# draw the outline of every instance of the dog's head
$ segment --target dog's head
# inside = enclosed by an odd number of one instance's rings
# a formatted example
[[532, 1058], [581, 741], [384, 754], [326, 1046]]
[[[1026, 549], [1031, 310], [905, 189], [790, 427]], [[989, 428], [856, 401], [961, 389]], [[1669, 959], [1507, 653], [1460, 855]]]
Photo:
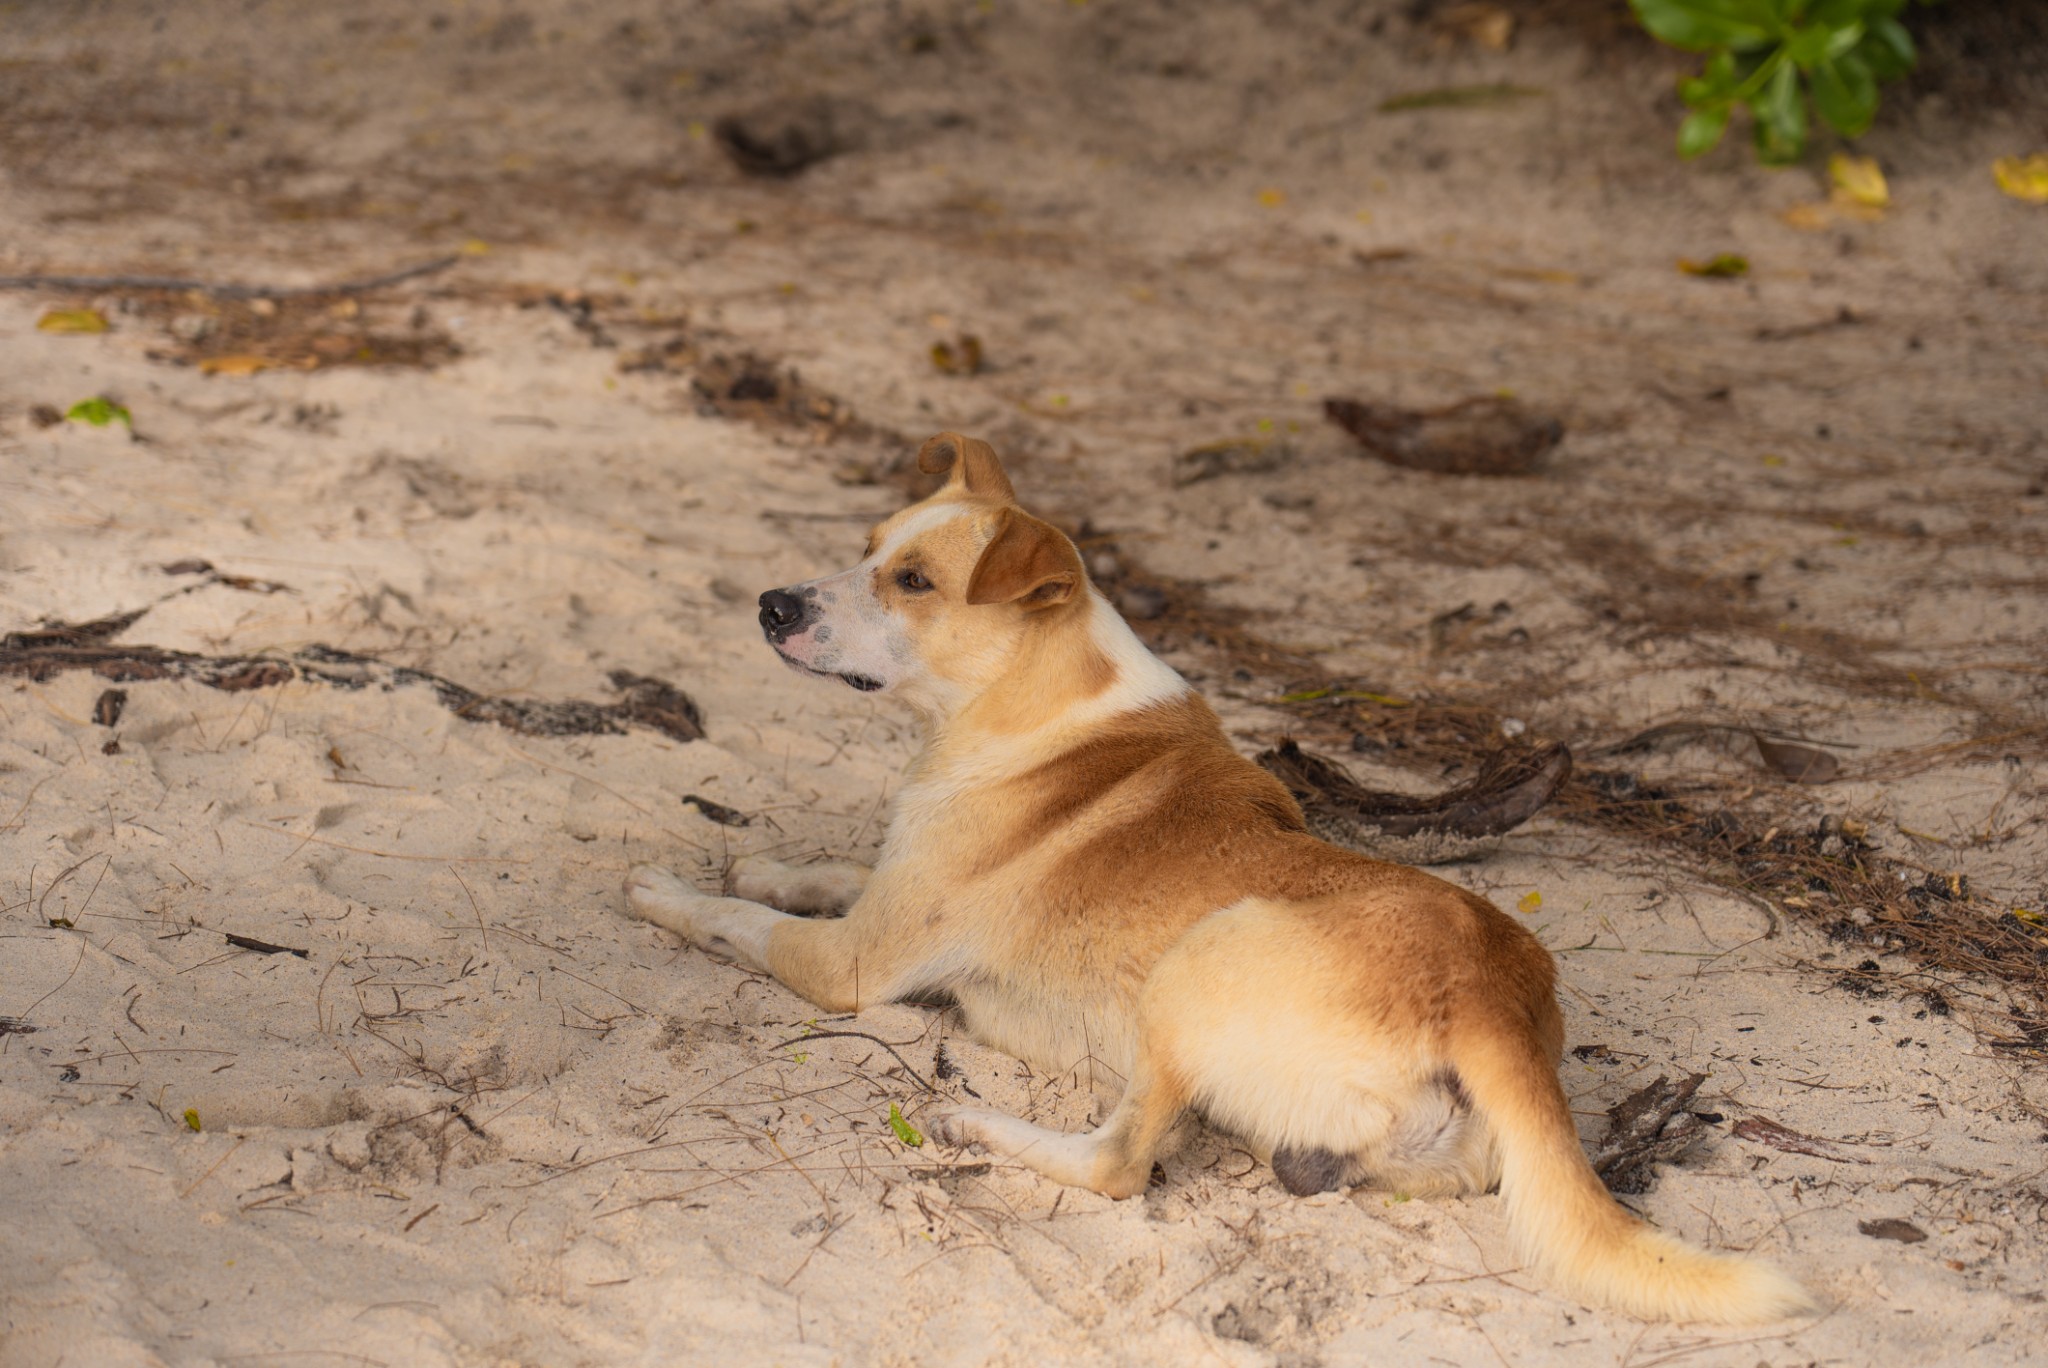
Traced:
[[1022, 511], [994, 450], [987, 443], [947, 432], [926, 442], [916, 457], [921, 471], [950, 476], [941, 491], [885, 520], [871, 532], [862, 561], [845, 571], [761, 594], [759, 618], [765, 635], [784, 661], [801, 672], [839, 680], [858, 690], [893, 692], [921, 711], [947, 716], [1006, 672], [1027, 638], [1070, 612], [1088, 594], [1085, 570], [1072, 541], [1051, 525]]

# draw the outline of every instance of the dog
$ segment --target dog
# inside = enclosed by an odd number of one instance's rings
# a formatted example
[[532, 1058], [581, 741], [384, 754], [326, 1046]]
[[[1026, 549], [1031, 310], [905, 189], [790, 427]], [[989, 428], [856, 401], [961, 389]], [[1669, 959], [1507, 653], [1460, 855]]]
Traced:
[[1287, 787], [1232, 748], [1205, 699], [1143, 646], [1089, 577], [1071, 540], [1022, 508], [993, 448], [947, 432], [919, 450], [918, 469], [948, 477], [940, 491], [881, 522], [853, 568], [761, 595], [759, 619], [768, 643], [794, 671], [902, 700], [925, 725], [875, 866], [741, 859], [730, 871], [731, 896], [710, 896], [659, 867], [636, 866], [625, 885], [633, 912], [701, 947], [767, 973], [828, 1012], [915, 996], [950, 995], [974, 1038], [1055, 1074], [1092, 1060], [1122, 1096], [1097, 1130], [1063, 1134], [990, 1109], [960, 1108], [926, 1114], [927, 1131], [944, 1143], [979, 1146], [1056, 1180], [1122, 1199], [1143, 1191], [1167, 1136], [1189, 1111], [1245, 1141], [1297, 1196], [1372, 1181], [1415, 1196], [1502, 1191], [1510, 1233], [1526, 1262], [1569, 1295], [1644, 1318], [1754, 1323], [1812, 1309], [1800, 1285], [1767, 1263], [1696, 1249], [1653, 1229], [1613, 1201], [1584, 1155], [1557, 1072], [1564, 1039], [1552, 958], [1533, 935], [1482, 897], [1434, 877], [1317, 840]]

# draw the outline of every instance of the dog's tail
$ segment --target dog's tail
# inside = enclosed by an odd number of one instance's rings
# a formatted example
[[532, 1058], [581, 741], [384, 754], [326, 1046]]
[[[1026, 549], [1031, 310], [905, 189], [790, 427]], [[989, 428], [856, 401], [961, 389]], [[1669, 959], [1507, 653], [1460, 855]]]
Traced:
[[1532, 1038], [1502, 1023], [1473, 1027], [1454, 1043], [1451, 1057], [1467, 1091], [1493, 1131], [1502, 1161], [1501, 1187], [1511, 1234], [1523, 1259], [1562, 1290], [1592, 1303], [1644, 1318], [1736, 1323], [1764, 1322], [1813, 1309], [1814, 1302], [1796, 1282], [1766, 1262], [1702, 1251], [1649, 1227], [1614, 1201], [1584, 1156], [1555, 1067]]

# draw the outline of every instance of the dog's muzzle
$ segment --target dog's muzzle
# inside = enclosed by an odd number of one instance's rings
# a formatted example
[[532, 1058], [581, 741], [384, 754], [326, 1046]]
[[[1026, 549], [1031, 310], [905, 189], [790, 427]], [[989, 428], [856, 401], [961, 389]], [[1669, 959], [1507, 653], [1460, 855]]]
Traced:
[[759, 618], [764, 634], [771, 643], [780, 645], [805, 629], [809, 618], [809, 605], [802, 599], [784, 589], [773, 589], [762, 594], [758, 600], [760, 607]]

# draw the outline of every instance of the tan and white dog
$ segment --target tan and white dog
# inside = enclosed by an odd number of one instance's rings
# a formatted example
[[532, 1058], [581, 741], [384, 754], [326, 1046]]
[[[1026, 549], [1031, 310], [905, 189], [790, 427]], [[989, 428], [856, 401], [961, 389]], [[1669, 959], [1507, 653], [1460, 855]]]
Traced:
[[818, 1006], [840, 1012], [920, 994], [950, 994], [974, 1037], [1056, 1074], [1090, 1060], [1123, 1086], [1120, 1102], [1098, 1130], [1067, 1135], [983, 1108], [926, 1114], [933, 1136], [1005, 1155], [1053, 1179], [1121, 1198], [1142, 1192], [1166, 1135], [1188, 1110], [1251, 1144], [1296, 1195], [1372, 1180], [1414, 1195], [1503, 1191], [1510, 1231], [1529, 1263], [1576, 1297], [1645, 1317], [1755, 1323], [1811, 1307], [1800, 1286], [1766, 1263], [1700, 1251], [1653, 1229], [1614, 1203], [1584, 1156], [1556, 1070], [1564, 1041], [1551, 956], [1529, 932], [1481, 897], [1417, 870], [1389, 864], [1314, 839], [1287, 788], [1234, 750], [1201, 695], [1145, 649], [1090, 581], [1071, 541], [1022, 509], [991, 447], [945, 433], [919, 451], [920, 469], [951, 475], [942, 491], [881, 523], [855, 567], [760, 597], [766, 638], [794, 669], [903, 699], [927, 726], [875, 866], [739, 861], [729, 897], [707, 895], [660, 868], [635, 867], [625, 887], [637, 915], [774, 977]]

